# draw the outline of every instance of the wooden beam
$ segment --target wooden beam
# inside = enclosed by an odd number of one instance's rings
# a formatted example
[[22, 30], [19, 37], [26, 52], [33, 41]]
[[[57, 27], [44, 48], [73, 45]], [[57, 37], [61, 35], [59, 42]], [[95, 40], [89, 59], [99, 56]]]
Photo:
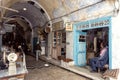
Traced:
[[0, 8], [2, 8], [8, 10], [15, 12], [19, 13], [18, 12], [20, 11], [14, 9], [2, 6], [0, 6]]

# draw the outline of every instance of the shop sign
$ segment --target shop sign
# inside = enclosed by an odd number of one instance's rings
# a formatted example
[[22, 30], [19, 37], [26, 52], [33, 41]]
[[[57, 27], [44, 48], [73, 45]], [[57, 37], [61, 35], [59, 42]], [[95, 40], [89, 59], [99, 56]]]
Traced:
[[6, 32], [12, 32], [13, 30], [13, 28], [17, 27], [14, 25], [8, 24], [4, 24], [4, 25]]
[[104, 20], [102, 21], [91, 23], [90, 27], [91, 25], [91, 27], [104, 26], [109, 25], [110, 20], [109, 22], [109, 20]]
[[67, 31], [73, 31], [72, 23], [71, 22], [67, 22], [65, 25], [66, 32]]
[[110, 19], [105, 19], [107, 20], [95, 20], [84, 22], [82, 22], [78, 27], [77, 25], [77, 30], [85, 29], [89, 28], [93, 28], [104, 27], [110, 25]]
[[53, 24], [52, 30], [55, 31], [64, 29], [63, 26], [63, 21], [59, 21], [61, 22], [57, 22]]

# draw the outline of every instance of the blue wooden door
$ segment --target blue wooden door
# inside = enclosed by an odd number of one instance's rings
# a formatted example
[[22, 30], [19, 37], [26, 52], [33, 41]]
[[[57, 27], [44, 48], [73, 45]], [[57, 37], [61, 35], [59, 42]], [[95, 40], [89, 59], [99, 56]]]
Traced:
[[78, 66], [85, 66], [86, 64], [86, 32], [78, 31], [76, 35], [77, 39], [76, 40], [77, 44], [76, 45], [76, 62]]

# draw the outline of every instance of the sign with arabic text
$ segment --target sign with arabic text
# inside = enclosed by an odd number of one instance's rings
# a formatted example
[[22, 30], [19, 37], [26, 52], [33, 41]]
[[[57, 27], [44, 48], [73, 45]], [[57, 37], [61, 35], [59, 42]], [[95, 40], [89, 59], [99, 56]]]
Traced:
[[102, 18], [98, 19], [100, 18], [93, 20], [91, 20], [79, 23], [78, 25], [77, 23], [77, 30], [87, 29], [92, 28], [106, 27], [110, 25], [110, 18], [106, 17], [108, 18]]

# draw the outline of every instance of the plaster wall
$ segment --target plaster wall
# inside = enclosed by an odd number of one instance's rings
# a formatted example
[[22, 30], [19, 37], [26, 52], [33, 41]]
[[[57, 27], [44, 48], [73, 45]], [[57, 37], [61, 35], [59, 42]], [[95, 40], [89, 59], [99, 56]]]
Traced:
[[[120, 41], [120, 30], [119, 29], [120, 25], [120, 21], [119, 23], [120, 19], [120, 13], [117, 17], [113, 17], [112, 20], [112, 49], [111, 47], [112, 51], [112, 57], [111, 55], [112, 59], [112, 66], [111, 64], [112, 68], [113, 69], [119, 68], [120, 70], [120, 43], [119, 45]], [[119, 71], [119, 75], [117, 80], [120, 80], [120, 73]], [[112, 78], [111, 80], [113, 80]]]
[[73, 32], [66, 32], [66, 58], [68, 58], [73, 59]]
[[[66, 0], [62, 0], [64, 1], [58, 0], [59, 2], [59, 6], [53, 10], [53, 14], [54, 18], [58, 17], [62, 15], [68, 14], [67, 16], [69, 17], [70, 21], [75, 21], [86, 20], [90, 20], [92, 18], [101, 17], [103, 15], [112, 15], [112, 12], [114, 8], [114, 3], [113, 5], [114, 1], [112, 0], [111, 1], [107, 0], [102, 2], [100, 1], [102, 0], [86, 0], [88, 1], [84, 0], [76, 0], [78, 1], [74, 0], [68, 0], [70, 1]], [[87, 7], [86, 6], [97, 3], [98, 2], [100, 2], [99, 4], [93, 5], [89, 7]], [[81, 8], [85, 7], [87, 8], [83, 9]], [[74, 12], [71, 14], [72, 11], [76, 11]]]

